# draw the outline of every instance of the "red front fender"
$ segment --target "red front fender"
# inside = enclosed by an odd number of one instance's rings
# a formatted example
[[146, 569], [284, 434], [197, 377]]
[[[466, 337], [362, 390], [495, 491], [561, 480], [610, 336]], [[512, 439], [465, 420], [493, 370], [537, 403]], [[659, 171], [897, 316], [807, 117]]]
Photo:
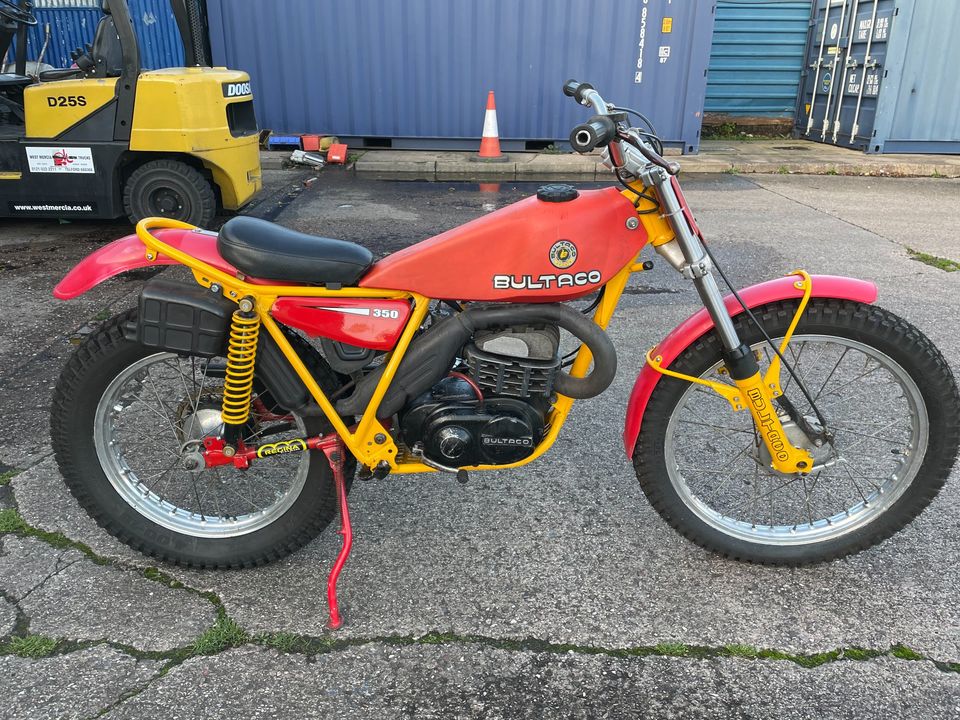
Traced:
[[[146, 258], [146, 248], [135, 233], [105, 245], [89, 255], [79, 263], [58, 283], [53, 292], [56, 298], [65, 300], [77, 297], [109, 278], [129, 270], [156, 265], [169, 265], [177, 263], [162, 254], [152, 261]], [[237, 269], [222, 258], [216, 248], [217, 235], [197, 230], [163, 229], [154, 231], [156, 238], [206, 263], [233, 275], [237, 274]]]
[[[623, 440], [628, 457], [632, 457], [646, 407], [653, 391], [662, 375], [645, 363], [636, 381], [627, 407]], [[668, 367], [681, 352], [713, 328], [713, 323], [706, 309], [701, 309], [674, 329], [655, 348], [654, 354], [662, 357], [662, 367]], [[872, 282], [837, 276], [813, 275], [811, 297], [835, 298], [873, 304], [877, 297], [877, 288]], [[802, 297], [803, 291], [795, 286], [796, 276], [791, 275], [748, 287], [740, 291], [740, 295], [746, 305], [751, 309], [768, 303]], [[731, 294], [724, 298], [726, 307], [732, 317], [743, 312], [742, 308]]]

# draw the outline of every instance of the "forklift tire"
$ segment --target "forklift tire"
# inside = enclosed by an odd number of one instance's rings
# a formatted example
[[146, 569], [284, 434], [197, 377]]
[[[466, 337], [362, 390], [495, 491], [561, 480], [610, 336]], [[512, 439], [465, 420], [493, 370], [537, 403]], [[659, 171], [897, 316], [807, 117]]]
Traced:
[[217, 208], [216, 196], [210, 182], [194, 168], [182, 162], [171, 159], [161, 159], [145, 163], [132, 173], [125, 184], [123, 198], [125, 212], [133, 224], [146, 217], [161, 216], [180, 220], [201, 227], [208, 227], [213, 221]]

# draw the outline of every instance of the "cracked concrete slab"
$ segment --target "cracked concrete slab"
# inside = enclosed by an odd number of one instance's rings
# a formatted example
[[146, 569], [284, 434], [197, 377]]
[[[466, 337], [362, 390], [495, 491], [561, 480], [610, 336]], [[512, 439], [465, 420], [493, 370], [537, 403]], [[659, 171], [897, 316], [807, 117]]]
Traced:
[[66, 654], [42, 659], [29, 659], [12, 656], [0, 656], [0, 674], [3, 690], [3, 703], [2, 716], [10, 720], [61, 720], [89, 718], [108, 708], [129, 693], [140, 689], [154, 677], [162, 665], [160, 661], [136, 658], [110, 647], [102, 645]]
[[10, 634], [15, 628], [18, 616], [15, 604], [11, 603], [5, 598], [0, 597], [0, 638], [3, 638]]
[[164, 651], [187, 645], [214, 622], [216, 614], [210, 602], [190, 592], [172, 589], [143, 577], [138, 571], [95, 564], [75, 549], [57, 550], [37, 539], [6, 536], [0, 558], [0, 588], [17, 602], [20, 609], [29, 618], [31, 633], [73, 640], [109, 640], [147, 651]]
[[[357, 484], [351, 498], [356, 548], [339, 584], [347, 625], [338, 637], [417, 635], [432, 631], [620, 647], [671, 642], [713, 646], [736, 643], [807, 653], [854, 645], [883, 650], [899, 642], [945, 662], [960, 660], [960, 569], [953, 561], [960, 547], [954, 519], [960, 511], [960, 474], [956, 469], [942, 494], [916, 523], [879, 547], [839, 563], [796, 570], [762, 568], [726, 561], [697, 549], [665, 525], [640, 492], [619, 438], [627, 396], [646, 349], [699, 306], [689, 283], [658, 261], [654, 269], [632, 279], [609, 331], [621, 357], [615, 384], [602, 397], [578, 404], [552, 452], [534, 464], [516, 471], [475, 475], [465, 488], [437, 474]], [[903, 248], [902, 207], [940, 219], [922, 226], [930, 241], [954, 248], [958, 205], [944, 202], [957, 182], [936, 180], [938, 192], [927, 194], [919, 181], [886, 180], [878, 200], [853, 206], [857, 180], [817, 178], [851, 185], [790, 185], [793, 178], [720, 176], [683, 180], [688, 197], [716, 253], [737, 286], [756, 282], [795, 268], [874, 279], [880, 286], [880, 304], [914, 321], [939, 346], [956, 371], [960, 366], [960, 335], [946, 318], [955, 318], [960, 277], [911, 261]], [[536, 191], [536, 185], [505, 183], [497, 194], [466, 184], [372, 183], [343, 176], [323, 176], [285, 209], [280, 221], [297, 229], [362, 242], [380, 256]], [[251, 632], [282, 631], [318, 635], [324, 631], [326, 575], [340, 544], [330, 530], [303, 551], [271, 567], [235, 572], [193, 572], [163, 567], [195, 587], [219, 592], [231, 616]], [[84, 542], [100, 554], [140, 568], [155, 564], [104, 533], [73, 501], [49, 458], [11, 482], [21, 514], [31, 523]], [[45, 404], [65, 349], [58, 349], [32, 364], [16, 409], [28, 428], [20, 442], [36, 447], [47, 421]], [[882, 663], [845, 663], [836, 683], [884, 683], [881, 701], [900, 707], [884, 688], [897, 686], [901, 666], [909, 676], [925, 665], [895, 663], [889, 673]], [[742, 676], [764, 685], [768, 675], [795, 671], [789, 663], [707, 662]], [[162, 591], [161, 604], [181, 596], [150, 582], [119, 593], [135, 626], [148, 612], [132, 601]], [[390, 656], [374, 654], [357, 678], [387, 676], [394, 666]], [[175, 674], [210, 663], [205, 687], [222, 681], [209, 675], [233, 667], [214, 658], [192, 660]], [[68, 323], [47, 304], [39, 304], [39, 324]], [[485, 664], [486, 649], [463, 645], [463, 662]], [[35, 559], [40, 579], [56, 567], [56, 554]], [[664, 659], [678, 676], [704, 661]], [[249, 663], [276, 669], [270, 654], [252, 654]], [[931, 691], [938, 702], [949, 693], [939, 680]], [[108, 594], [91, 600], [98, 609], [113, 600]], [[96, 594], [80, 584], [74, 588], [84, 600]], [[391, 221], [394, 211], [406, 213], [400, 226]], [[844, 203], [820, 197], [835, 191]], [[433, 681], [425, 672], [419, 693]], [[572, 676], [596, 670], [584, 664]], [[378, 204], [371, 214], [364, 209], [370, 199]], [[38, 337], [59, 337], [48, 327]], [[39, 280], [26, 289], [39, 293]]]
[[804, 719], [815, 717], [863, 719], [892, 717], [937, 720], [955, 717], [960, 710], [960, 674], [940, 672], [929, 663], [882, 659], [866, 662], [842, 661], [807, 670], [789, 662], [722, 659], [645, 658], [507, 651], [466, 644], [400, 647], [376, 643], [312, 657], [251, 648], [237, 649], [217, 656], [192, 658], [104, 716], [110, 720], [121, 720], [157, 716], [173, 706], [185, 717], [218, 719], [292, 717], [315, 718], [552, 718], [761, 718]]

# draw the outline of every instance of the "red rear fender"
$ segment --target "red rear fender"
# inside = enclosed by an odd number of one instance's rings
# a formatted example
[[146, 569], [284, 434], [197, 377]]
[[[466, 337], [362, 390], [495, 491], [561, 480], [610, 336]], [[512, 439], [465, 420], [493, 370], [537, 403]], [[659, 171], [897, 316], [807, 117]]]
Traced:
[[[105, 245], [89, 255], [79, 263], [58, 283], [53, 292], [55, 298], [67, 300], [77, 297], [104, 281], [126, 271], [154, 265], [169, 265], [177, 263], [162, 254], [154, 261], [146, 259], [146, 249], [136, 234], [131, 234]], [[162, 229], [154, 232], [156, 237], [169, 245], [185, 252], [206, 263], [231, 274], [237, 274], [237, 269], [222, 258], [217, 250], [216, 235], [201, 231], [170, 229]]]
[[[627, 409], [623, 439], [628, 457], [632, 457], [646, 407], [653, 391], [662, 375], [645, 363], [633, 387]], [[713, 322], [705, 309], [701, 309], [670, 332], [665, 339], [656, 346], [654, 353], [662, 358], [661, 365], [668, 368], [680, 353], [713, 328]], [[846, 277], [815, 275], [812, 279], [812, 297], [819, 297], [849, 300], [872, 304], [877, 298], [877, 289], [873, 283]], [[748, 287], [740, 291], [740, 296], [750, 309], [772, 302], [803, 297], [803, 291], [795, 286], [796, 276], [787, 276]], [[733, 317], [744, 312], [732, 294], [724, 297], [727, 309]]]

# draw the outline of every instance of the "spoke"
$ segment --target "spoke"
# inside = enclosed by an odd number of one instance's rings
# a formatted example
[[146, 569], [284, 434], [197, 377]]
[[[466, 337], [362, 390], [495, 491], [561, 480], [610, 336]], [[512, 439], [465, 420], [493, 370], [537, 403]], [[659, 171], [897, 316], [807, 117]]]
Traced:
[[841, 363], [844, 358], [851, 349], [847, 347], [829, 373], [818, 391], [813, 398], [814, 402], [819, 398]]
[[899, 421], [897, 418], [881, 428], [873, 435], [864, 435], [863, 438], [851, 445], [844, 448], [844, 453], [848, 453], [853, 449], [861, 445], [868, 439], [875, 439]]
[[[864, 494], [859, 484], [844, 462], [843, 469], [855, 487], [857, 491], [860, 495], [864, 503], [868, 502], [867, 498]], [[878, 490], [879, 490], [879, 486], [873, 486]]]
[[878, 364], [874, 367], [852, 379], [840, 385], [839, 387], [832, 389], [830, 394], [836, 394], [841, 390], [883, 368], [883, 367], [877, 360], [867, 357], [868, 363], [871, 359]]
[[[877, 434], [870, 435], [856, 431], [844, 426], [839, 426], [831, 422], [831, 429], [855, 435], [859, 437], [882, 440], [891, 444], [899, 445], [909, 441], [903, 438], [899, 438], [897, 439], [884, 437]], [[895, 419], [893, 422], [897, 422]]]
[[150, 381], [151, 387], [157, 399], [158, 403], [164, 414], [162, 415], [169, 426], [174, 438], [179, 446], [179, 436], [178, 436], [173, 422], [168, 414], [168, 410], [162, 399], [156, 386], [156, 383], [148, 368], [147, 373], [147, 377]]

